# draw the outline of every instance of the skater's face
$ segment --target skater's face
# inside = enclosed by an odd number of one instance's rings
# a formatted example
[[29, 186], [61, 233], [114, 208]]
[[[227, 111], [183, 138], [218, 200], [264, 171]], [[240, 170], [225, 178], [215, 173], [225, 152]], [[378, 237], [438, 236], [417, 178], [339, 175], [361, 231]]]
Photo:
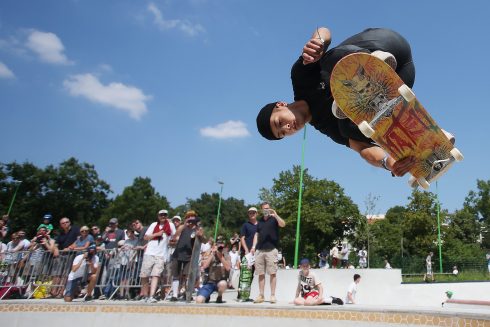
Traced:
[[270, 120], [271, 125], [271, 129], [273, 133], [277, 138], [281, 138], [295, 134], [299, 130], [303, 128], [304, 124], [297, 121], [296, 117], [292, 111], [287, 107], [287, 103], [283, 102], [278, 102], [272, 112]]

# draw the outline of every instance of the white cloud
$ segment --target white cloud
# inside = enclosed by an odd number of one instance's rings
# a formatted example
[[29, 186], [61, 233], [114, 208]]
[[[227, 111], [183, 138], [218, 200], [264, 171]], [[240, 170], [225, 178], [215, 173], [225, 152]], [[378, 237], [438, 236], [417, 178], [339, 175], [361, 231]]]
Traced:
[[219, 139], [241, 138], [249, 136], [250, 134], [246, 127], [246, 124], [240, 121], [233, 121], [231, 120], [224, 123], [219, 124], [213, 127], [206, 127], [199, 130], [202, 136]]
[[34, 30], [30, 32], [30, 33], [26, 42], [27, 47], [38, 55], [42, 61], [49, 63], [56, 64], [61, 64], [65, 65], [71, 63], [68, 59], [63, 52], [64, 52], [64, 47], [61, 41], [56, 34], [48, 32], [43, 32]]
[[146, 9], [152, 14], [154, 19], [154, 23], [159, 29], [164, 30], [178, 29], [190, 36], [195, 36], [200, 33], [202, 33], [206, 30], [199, 24], [194, 24], [186, 20], [176, 19], [165, 19], [162, 14], [160, 10], [154, 3], [150, 3]]
[[0, 62], [0, 78], [4, 78], [7, 79], [11, 78], [15, 78], [15, 76], [14, 74], [4, 63]]
[[95, 75], [89, 74], [80, 74], [71, 76], [62, 83], [72, 96], [81, 96], [86, 98], [93, 102], [109, 106], [128, 113], [131, 118], [138, 120], [148, 112], [146, 102], [150, 100], [151, 96], [145, 94], [138, 88], [114, 82], [104, 86]]

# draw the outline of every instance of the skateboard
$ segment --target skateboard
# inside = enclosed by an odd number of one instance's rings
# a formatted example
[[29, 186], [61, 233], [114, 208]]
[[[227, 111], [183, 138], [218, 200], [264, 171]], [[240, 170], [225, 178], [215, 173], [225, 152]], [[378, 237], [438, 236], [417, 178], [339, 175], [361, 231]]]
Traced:
[[201, 242], [198, 237], [194, 237], [194, 242], [191, 257], [189, 264], [189, 271], [186, 284], [186, 290], [185, 294], [186, 302], [192, 302], [192, 294], [195, 288], [196, 280], [199, 274], [200, 267], [199, 262], [201, 246]]
[[252, 281], [253, 277], [252, 270], [252, 263], [248, 261], [252, 259], [251, 253], [247, 255], [242, 257], [240, 268], [240, 272], [238, 288], [238, 300], [243, 302], [250, 301], [250, 294]]
[[463, 155], [450, 141], [415, 96], [411, 89], [405, 84], [391, 67], [383, 61], [369, 54], [363, 53], [355, 53], [344, 57], [335, 66], [331, 75], [330, 82], [332, 94], [338, 106], [349, 119], [356, 123], [363, 134], [375, 142], [396, 160], [411, 156], [415, 157], [416, 163], [410, 171], [412, 176], [409, 181], [409, 185], [413, 187], [420, 186], [425, 189], [429, 188], [430, 182], [434, 181], [445, 173], [454, 162], [463, 160]]

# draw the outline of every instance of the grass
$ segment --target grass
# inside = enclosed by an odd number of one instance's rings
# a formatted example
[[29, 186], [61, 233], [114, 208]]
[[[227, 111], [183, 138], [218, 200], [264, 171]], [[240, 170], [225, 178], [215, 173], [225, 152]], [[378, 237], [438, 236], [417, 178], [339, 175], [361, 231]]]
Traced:
[[[461, 272], [456, 276], [449, 274], [439, 274], [435, 273], [434, 282], [460, 282], [483, 281], [490, 281], [490, 274], [485, 271], [464, 271], [466, 272]], [[402, 276], [402, 282], [407, 283], [418, 283], [423, 282], [424, 273], [416, 275], [408, 276]]]

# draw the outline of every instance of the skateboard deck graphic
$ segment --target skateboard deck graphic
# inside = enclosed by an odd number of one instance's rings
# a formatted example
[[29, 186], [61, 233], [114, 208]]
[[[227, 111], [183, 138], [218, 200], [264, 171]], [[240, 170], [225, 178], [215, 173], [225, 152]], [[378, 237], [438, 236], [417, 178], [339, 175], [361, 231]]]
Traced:
[[463, 155], [456, 149], [415, 96], [390, 66], [383, 61], [369, 54], [363, 53], [355, 53], [342, 58], [335, 66], [332, 72], [330, 82], [332, 94], [337, 104], [349, 119], [358, 125], [362, 133], [373, 140], [396, 160], [411, 156], [415, 157], [416, 163], [410, 171], [413, 177], [408, 181], [411, 186], [419, 185], [428, 189], [430, 182], [435, 180], [448, 170], [452, 163], [463, 159]]
[[201, 251], [201, 243], [198, 237], [195, 236], [191, 257], [189, 264], [189, 271], [187, 279], [185, 297], [187, 302], [192, 302], [192, 294], [194, 290], [200, 267], [199, 266], [199, 260]]
[[249, 301], [251, 289], [252, 280], [253, 276], [251, 267], [249, 267], [247, 256], [243, 256], [241, 262], [240, 269], [240, 273], [238, 287], [238, 301]]

